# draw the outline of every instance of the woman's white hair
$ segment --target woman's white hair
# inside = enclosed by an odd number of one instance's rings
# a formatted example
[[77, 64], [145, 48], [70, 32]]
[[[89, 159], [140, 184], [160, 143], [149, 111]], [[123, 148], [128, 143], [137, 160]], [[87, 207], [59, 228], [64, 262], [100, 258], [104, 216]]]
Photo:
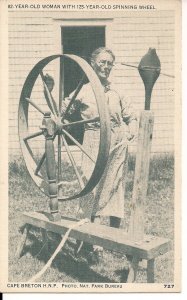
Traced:
[[98, 48], [92, 52], [91, 57], [91, 61], [94, 60], [94, 62], [96, 58], [100, 53], [104, 52], [105, 54], [105, 52], [110, 54], [112, 57], [114, 62], [115, 60], [115, 56], [112, 51], [108, 48], [104, 47], [99, 47], [101, 48]]

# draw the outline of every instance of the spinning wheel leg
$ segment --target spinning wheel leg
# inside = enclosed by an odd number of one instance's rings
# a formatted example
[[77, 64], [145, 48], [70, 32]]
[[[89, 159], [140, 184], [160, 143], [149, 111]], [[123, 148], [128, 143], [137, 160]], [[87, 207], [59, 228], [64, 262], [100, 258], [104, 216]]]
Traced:
[[147, 282], [150, 283], [154, 283], [154, 265], [155, 259], [151, 259], [147, 261]]
[[130, 260], [129, 272], [127, 280], [127, 283], [130, 283], [135, 282], [136, 278], [136, 277], [138, 266], [140, 259], [137, 257], [133, 257], [131, 261]]
[[15, 256], [18, 258], [20, 258], [22, 254], [23, 250], [24, 247], [26, 242], [30, 227], [30, 225], [29, 224], [25, 224], [21, 238], [21, 239], [17, 248]]
[[48, 245], [49, 247], [48, 242], [48, 238], [47, 233], [45, 229], [41, 229], [42, 239], [42, 241], [44, 245], [44, 250], [46, 253], [47, 254], [49, 249]]

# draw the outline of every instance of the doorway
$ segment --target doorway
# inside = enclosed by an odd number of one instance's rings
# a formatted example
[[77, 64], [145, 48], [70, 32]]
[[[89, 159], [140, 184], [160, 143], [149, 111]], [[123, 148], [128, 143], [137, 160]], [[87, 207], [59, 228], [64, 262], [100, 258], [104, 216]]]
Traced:
[[[61, 27], [61, 33], [62, 49], [64, 54], [74, 54], [79, 56], [86, 60], [89, 64], [91, 53], [97, 48], [105, 46], [105, 26], [78, 26], [74, 27], [70, 26], [71, 27]], [[64, 71], [67, 76], [65, 76], [65, 80], [64, 84], [65, 88], [65, 96], [67, 96], [76, 88], [82, 77], [82, 73], [80, 68], [76, 64], [71, 61], [67, 60], [64, 67], [65, 67]]]
[[[89, 63], [91, 54], [94, 50], [100, 47], [105, 47], [105, 26], [65, 26], [61, 28], [61, 36], [62, 50], [64, 54], [73, 54], [81, 57]], [[83, 77], [83, 73], [80, 67], [72, 61], [66, 58], [64, 66], [64, 72], [65, 76], [64, 81], [64, 93], [65, 97], [69, 97], [70, 93], [74, 91]], [[80, 125], [72, 128], [70, 134], [81, 143], [83, 142], [84, 132], [84, 125]], [[74, 121], [81, 120], [81, 115], [77, 113], [71, 115], [70, 121]], [[67, 144], [73, 144], [69, 139]], [[86, 78], [85, 81], [86, 84]]]

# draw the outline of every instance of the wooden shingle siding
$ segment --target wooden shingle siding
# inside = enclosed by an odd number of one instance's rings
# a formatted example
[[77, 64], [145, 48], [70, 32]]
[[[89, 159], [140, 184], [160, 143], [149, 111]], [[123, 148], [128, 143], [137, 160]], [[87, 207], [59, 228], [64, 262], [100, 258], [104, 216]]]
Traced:
[[[10, 153], [20, 153], [20, 148], [18, 140], [18, 128], [17, 114], [19, 99], [22, 87], [29, 72], [36, 63], [43, 58], [54, 53], [53, 34], [53, 25], [51, 17], [48, 13], [26, 12], [10, 12], [9, 16], [9, 85], [9, 141]], [[34, 113], [35, 119], [34, 123], [31, 127], [31, 131], [36, 129], [37, 131], [40, 125], [39, 114]], [[38, 103], [42, 105], [41, 94], [40, 96], [36, 90], [32, 96], [36, 98]], [[40, 146], [36, 139], [36, 149]], [[49, 70], [50, 74], [53, 70]]]
[[[131, 97], [138, 115], [144, 107], [144, 86], [137, 70], [121, 64], [123, 62], [134, 65], [138, 65], [142, 56], [148, 51], [149, 47], [155, 47], [161, 62], [162, 73], [166, 73], [170, 75], [174, 75], [175, 60], [175, 45], [174, 41], [175, 35], [174, 27], [175, 23], [174, 14], [172, 11], [130, 12], [126, 12], [110, 12], [107, 17], [112, 19], [112, 38], [111, 45], [116, 57], [116, 64], [112, 73], [112, 77], [115, 84], [122, 90], [124, 94]], [[20, 148], [18, 140], [17, 113], [20, 94], [26, 77], [32, 68], [37, 62], [45, 57], [56, 53], [53, 36], [54, 34], [54, 19], [57, 14], [59, 18], [68, 19], [69, 13], [64, 12], [60, 14], [39, 11], [27, 12], [9, 12], [9, 23], [8, 27], [9, 31], [9, 135], [9, 143], [10, 153], [20, 153]], [[174, 150], [174, 103], [175, 99], [174, 78], [164, 76], [161, 74], [153, 89], [151, 109], [154, 111], [155, 119], [152, 148], [152, 153], [169, 152]], [[39, 82], [31, 97], [35, 97], [42, 108], [44, 104], [41, 89]], [[32, 124], [31, 131], [38, 130], [40, 123], [39, 115], [32, 110], [31, 115], [35, 116], [34, 124]], [[99, 18], [97, 11], [89, 14], [85, 12], [80, 18]], [[50, 65], [46, 71], [51, 74], [54, 72], [54, 66]], [[40, 142], [36, 139], [34, 148], [40, 148]], [[130, 151], [136, 151], [136, 146], [131, 146]], [[77, 14], [72, 13], [71, 18], [77, 17]], [[99, 17], [107, 16], [103, 14]]]

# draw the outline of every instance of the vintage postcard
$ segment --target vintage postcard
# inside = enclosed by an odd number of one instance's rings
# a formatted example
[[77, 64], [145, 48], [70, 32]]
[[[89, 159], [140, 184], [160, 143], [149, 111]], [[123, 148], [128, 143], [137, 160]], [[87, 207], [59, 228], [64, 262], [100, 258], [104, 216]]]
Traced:
[[0, 253], [1, 267], [0, 286], [1, 292], [94, 293], [156, 292], [181, 292], [181, 172], [180, 168], [181, 144], [181, 0], [150, 1], [136, 0], [82, 1], [0, 0], [1, 34], [0, 56], [1, 62], [1, 99], [0, 103], [1, 129], [1, 174]]

